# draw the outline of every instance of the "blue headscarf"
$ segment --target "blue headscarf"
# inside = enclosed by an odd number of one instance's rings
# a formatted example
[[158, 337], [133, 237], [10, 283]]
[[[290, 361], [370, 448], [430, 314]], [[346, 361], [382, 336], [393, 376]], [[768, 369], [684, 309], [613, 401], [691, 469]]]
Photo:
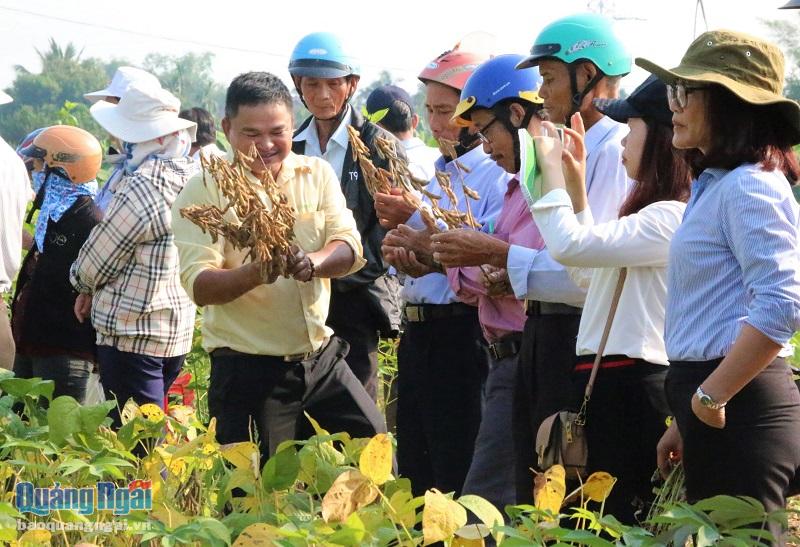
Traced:
[[64, 214], [75, 202], [81, 196], [88, 196], [94, 198], [97, 192], [98, 186], [95, 180], [82, 184], [75, 184], [65, 177], [57, 170], [51, 170], [45, 178], [45, 171], [38, 171], [33, 174], [34, 191], [38, 194], [43, 184], [46, 184], [44, 196], [36, 225], [34, 238], [39, 252], [44, 252], [44, 246], [47, 227], [50, 219], [57, 223]]

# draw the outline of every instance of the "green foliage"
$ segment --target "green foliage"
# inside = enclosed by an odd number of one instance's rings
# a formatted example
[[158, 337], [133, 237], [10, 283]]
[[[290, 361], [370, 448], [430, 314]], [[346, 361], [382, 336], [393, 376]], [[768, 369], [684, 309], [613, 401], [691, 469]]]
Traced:
[[[41, 64], [41, 72], [36, 73], [22, 66], [15, 66], [16, 75], [13, 83], [7, 90], [16, 100], [0, 109], [0, 133], [9, 143], [16, 144], [34, 129], [56, 124], [74, 125], [88, 130], [102, 141], [107, 135], [93, 119], [89, 111], [90, 104], [82, 97], [85, 93], [104, 88], [118, 67], [130, 63], [123, 59], [113, 59], [107, 62], [94, 58], [83, 59], [74, 44], [59, 45], [52, 37], [47, 50], [37, 51]], [[219, 119], [223, 115], [225, 87], [214, 80], [212, 68], [213, 53], [188, 53], [182, 56], [173, 56], [153, 52], [144, 58], [144, 67], [158, 77], [163, 87], [171, 91], [181, 100], [182, 108], [200, 106], [207, 109]]]
[[181, 108], [202, 107], [209, 111], [219, 120], [223, 114], [226, 87], [214, 80], [212, 66], [214, 55], [209, 52], [199, 54], [190, 52], [179, 57], [166, 55], [159, 53], [150, 53], [144, 59], [144, 68], [157, 76], [163, 87], [174, 93], [181, 101]]
[[[786, 512], [767, 514], [759, 502], [748, 498], [716, 497], [693, 504], [670, 502], [643, 527], [629, 527], [584, 505], [557, 518], [532, 506], [509, 506], [506, 524], [499, 511], [484, 499], [469, 494], [458, 498], [432, 490], [423, 497], [413, 497], [410, 481], [380, 471], [393, 458], [392, 442], [383, 434], [370, 439], [353, 439], [345, 433], [328, 433], [312, 421], [317, 434], [307, 441], [285, 441], [260, 469], [258, 448], [251, 441], [220, 446], [215, 439], [215, 421], [205, 427], [190, 408], [175, 406], [166, 415], [156, 406], [127, 403], [122, 410], [123, 428], [117, 433], [108, 428], [110, 403], [83, 407], [67, 396], [52, 400], [52, 382], [17, 379], [3, 371], [0, 382], [0, 542], [34, 539], [18, 535], [17, 520], [110, 523], [111, 514], [100, 511], [86, 516], [64, 511], [41, 517], [18, 513], [13, 506], [15, 484], [27, 480], [38, 486], [66, 485], [85, 488], [103, 479], [124, 486], [136, 478], [152, 482], [153, 509], [115, 518], [127, 520], [128, 529], [111, 535], [98, 532], [67, 531], [51, 537], [48, 532], [35, 536], [39, 542], [71, 545], [82, 541], [101, 545], [132, 546], [150, 541], [165, 546], [192, 544], [218, 546], [282, 545], [287, 546], [323, 545], [414, 546], [441, 539], [449, 544], [467, 544], [467, 539], [490, 534], [503, 546], [537, 545], [642, 546], [682, 545], [693, 535], [695, 545], [751, 545], [759, 538], [769, 538], [760, 528], [767, 521], [785, 522]], [[562, 527], [565, 518], [579, 519], [579, 526]], [[465, 526], [468, 510], [480, 524]], [[25, 410], [15, 411], [21, 402]]]
[[94, 58], [82, 59], [72, 42], [63, 47], [51, 39], [47, 51], [37, 51], [42, 67], [40, 74], [34, 73], [21, 66], [15, 66], [16, 78], [7, 91], [15, 98], [14, 102], [0, 109], [0, 132], [6, 140], [16, 144], [33, 129], [59, 123], [66, 123], [83, 127], [96, 135], [100, 135], [100, 129], [89, 114], [89, 106], [83, 98], [84, 93], [104, 87], [108, 80], [102, 62]]
[[786, 77], [784, 93], [787, 97], [797, 100], [800, 99], [800, 25], [796, 22], [777, 20], [771, 21], [764, 21], [776, 41], [781, 47], [786, 56]]

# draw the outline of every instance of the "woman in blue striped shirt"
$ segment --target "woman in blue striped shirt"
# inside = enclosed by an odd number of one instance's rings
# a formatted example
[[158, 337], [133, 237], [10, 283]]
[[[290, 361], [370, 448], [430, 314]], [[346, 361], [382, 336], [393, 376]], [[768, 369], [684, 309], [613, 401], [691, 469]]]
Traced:
[[[800, 325], [800, 273], [797, 248], [800, 211], [789, 186], [797, 182], [800, 168], [791, 146], [800, 141], [800, 105], [781, 96], [784, 73], [783, 57], [778, 47], [753, 37], [729, 31], [703, 33], [690, 46], [677, 69], [666, 70], [644, 59], [635, 62], [667, 83], [674, 128], [673, 146], [689, 151], [695, 179], [682, 224], [672, 240], [669, 263], [665, 339], [670, 365], [665, 387], [675, 421], [659, 443], [659, 467], [666, 473], [672, 460], [683, 459], [688, 497], [695, 500], [719, 494], [752, 496], [762, 502], [768, 511], [784, 508], [800, 464], [800, 396], [784, 357], [792, 352], [788, 342]], [[782, 544], [780, 522], [767, 524], [777, 544]]]

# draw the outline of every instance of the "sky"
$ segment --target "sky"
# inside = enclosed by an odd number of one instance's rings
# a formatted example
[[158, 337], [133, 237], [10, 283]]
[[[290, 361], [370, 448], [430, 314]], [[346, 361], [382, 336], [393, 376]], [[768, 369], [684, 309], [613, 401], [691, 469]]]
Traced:
[[[728, 28], [770, 38], [763, 20], [800, 20], [800, 10], [777, 10], [786, 0], [703, 0], [705, 22], [696, 0], [447, 0], [403, 0], [391, 2], [376, 0], [221, 0], [136, 0], [131, 2], [103, 0], [0, 0], [0, 89], [11, 84], [16, 64], [38, 73], [40, 67], [35, 49], [46, 49], [51, 36], [62, 45], [73, 41], [84, 57], [123, 58], [137, 66], [149, 51], [178, 56], [190, 51], [215, 53], [214, 78], [225, 85], [239, 73], [251, 70], [269, 70], [288, 82], [287, 59], [295, 43], [308, 32], [327, 30], [346, 34], [362, 65], [362, 83], [374, 80], [382, 69], [390, 70], [409, 91], [416, 89], [416, 74], [432, 59], [472, 31], [484, 31], [496, 36], [496, 53], [526, 53], [540, 29], [554, 19], [578, 12], [601, 10], [615, 19], [616, 30], [634, 56], [646, 57], [669, 66], [676, 65], [694, 36], [707, 29]], [[647, 76], [637, 68], [622, 83], [629, 91]]]

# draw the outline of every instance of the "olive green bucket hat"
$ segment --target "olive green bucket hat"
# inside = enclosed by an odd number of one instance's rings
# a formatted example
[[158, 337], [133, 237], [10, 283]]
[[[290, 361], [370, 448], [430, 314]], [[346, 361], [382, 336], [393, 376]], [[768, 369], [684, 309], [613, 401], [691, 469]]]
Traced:
[[784, 56], [776, 45], [753, 36], [731, 30], [717, 30], [703, 33], [692, 42], [678, 66], [668, 70], [646, 59], [636, 58], [635, 63], [645, 70], [652, 73], [667, 84], [673, 84], [679, 81], [716, 84], [723, 86], [747, 103], [766, 106], [771, 105], [780, 110], [794, 130], [796, 142], [800, 142], [800, 105], [782, 95], [784, 78]]

